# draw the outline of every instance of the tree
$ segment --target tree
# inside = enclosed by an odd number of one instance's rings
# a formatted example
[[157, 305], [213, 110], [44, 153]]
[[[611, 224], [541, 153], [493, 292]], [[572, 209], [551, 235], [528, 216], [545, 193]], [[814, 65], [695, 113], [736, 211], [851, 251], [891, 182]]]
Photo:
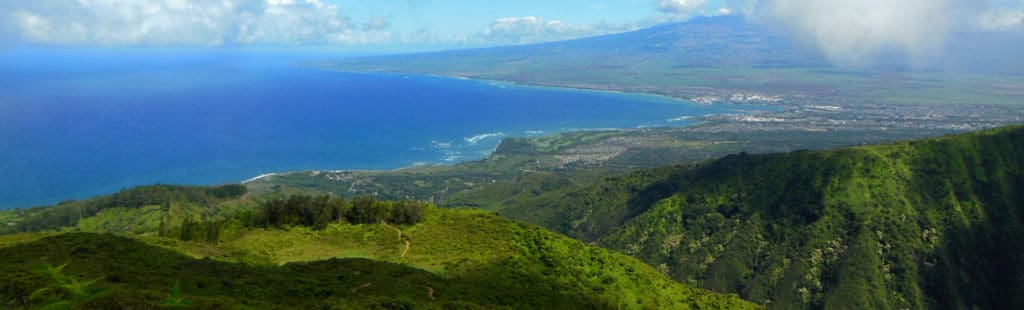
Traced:
[[402, 202], [397, 202], [392, 205], [392, 209], [390, 222], [395, 224], [406, 225], [413, 225], [419, 223], [423, 218], [424, 208], [419, 202], [411, 201], [404, 201]]
[[350, 223], [359, 224], [363, 224], [378, 223], [384, 220], [387, 213], [387, 205], [378, 201], [371, 197], [360, 197], [352, 201], [352, 208], [348, 215], [348, 219]]

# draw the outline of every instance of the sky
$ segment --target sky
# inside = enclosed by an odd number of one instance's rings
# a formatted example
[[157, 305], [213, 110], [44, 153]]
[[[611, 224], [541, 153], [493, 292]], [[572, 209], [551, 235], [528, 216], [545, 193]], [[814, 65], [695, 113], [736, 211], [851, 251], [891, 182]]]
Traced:
[[811, 41], [836, 60], [854, 58], [874, 49], [895, 48], [926, 58], [927, 51], [941, 45], [950, 33], [958, 31], [1024, 31], [1024, 0], [506, 0], [502, 1], [482, 0], [0, 0], [0, 47], [42, 46], [63, 47], [148, 47], [327, 46], [342, 49], [375, 49], [393, 51], [508, 45], [568, 39], [628, 31], [668, 22], [683, 21], [691, 17], [739, 14]]

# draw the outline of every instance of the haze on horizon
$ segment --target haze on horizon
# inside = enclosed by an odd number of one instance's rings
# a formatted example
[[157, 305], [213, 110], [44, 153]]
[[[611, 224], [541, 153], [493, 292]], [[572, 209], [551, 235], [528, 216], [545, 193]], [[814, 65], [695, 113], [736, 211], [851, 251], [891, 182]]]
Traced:
[[323, 49], [346, 52], [394, 53], [534, 43], [569, 39], [629, 31], [665, 23], [684, 21], [697, 16], [740, 15], [816, 46], [837, 65], [856, 65], [868, 59], [899, 52], [915, 63], [926, 63], [939, 57], [951, 35], [966, 33], [1024, 33], [1024, 0], [916, 0], [898, 1], [876, 0], [716, 0], [526, 1], [486, 2], [467, 0], [431, 1], [305, 0], [44, 0], [30, 1], [0, 0], [0, 46], [7, 48], [36, 47], [63, 48], [75, 47], [212, 48], [276, 48], [297, 51]]

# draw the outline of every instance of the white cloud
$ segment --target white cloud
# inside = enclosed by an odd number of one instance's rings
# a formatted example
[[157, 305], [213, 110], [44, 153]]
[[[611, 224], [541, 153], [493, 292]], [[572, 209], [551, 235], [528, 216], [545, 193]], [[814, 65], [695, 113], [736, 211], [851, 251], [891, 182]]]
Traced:
[[1020, 29], [1024, 28], [1024, 9], [991, 9], [980, 15], [977, 22], [980, 29], [994, 31], [1003, 31], [1007, 30]]
[[708, 4], [708, 0], [661, 0], [658, 6], [658, 10], [666, 13], [675, 14], [690, 15], [696, 13]]
[[575, 25], [556, 20], [547, 20], [542, 17], [530, 16], [523, 17], [506, 17], [495, 20], [483, 31], [477, 35], [481, 40], [488, 43], [509, 44], [518, 44], [570, 39], [628, 31], [638, 29], [634, 24], [601, 22], [591, 24]]
[[952, 32], [981, 30], [986, 31], [1024, 31], [1024, 9], [1020, 0], [658, 0], [658, 10], [665, 14], [655, 18], [663, 21], [682, 20], [701, 15], [706, 16], [739, 14], [785, 31], [816, 46], [835, 63], [844, 66], [859, 66], [870, 65], [874, 61], [899, 55], [905, 57], [915, 64], [926, 64], [939, 58], [945, 49], [946, 39]]
[[664, 21], [674, 21], [685, 20], [697, 16], [720, 16], [738, 14], [751, 15], [758, 4], [759, 0], [659, 0], [657, 8], [664, 15], [653, 18]]
[[320, 0], [154, 0], [148, 1], [126, 0], [34, 0], [32, 1], [0, 1], [0, 18], [1, 27], [9, 28], [7, 36], [19, 37], [22, 42], [56, 45], [89, 45], [112, 46], [151, 45], [218, 45], [228, 43], [256, 44], [355, 44], [385, 41], [389, 39], [388, 22], [373, 20], [360, 27], [341, 14], [337, 4], [326, 4]]
[[975, 0], [857, 0], [764, 0], [758, 8], [759, 17], [783, 26], [799, 36], [816, 44], [834, 62], [841, 65], [854, 66], [866, 65], [882, 55], [891, 55], [895, 52], [907, 56], [913, 63], [922, 64], [932, 61], [943, 51], [946, 38], [952, 31], [968, 27], [966, 21], [985, 4]]

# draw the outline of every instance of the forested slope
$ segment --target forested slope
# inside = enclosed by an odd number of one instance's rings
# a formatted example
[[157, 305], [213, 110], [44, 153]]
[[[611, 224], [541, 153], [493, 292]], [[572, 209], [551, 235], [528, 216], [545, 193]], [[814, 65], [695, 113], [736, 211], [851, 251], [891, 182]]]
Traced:
[[1024, 127], [1010, 127], [976, 133], [894, 144], [846, 148], [837, 150], [764, 155], [735, 155], [696, 165], [664, 168], [601, 180], [590, 186], [545, 194], [532, 201], [504, 210], [505, 215], [534, 223], [641, 258], [677, 280], [721, 292], [736, 293], [746, 299], [776, 308], [972, 308], [1024, 308], [1024, 235]]

